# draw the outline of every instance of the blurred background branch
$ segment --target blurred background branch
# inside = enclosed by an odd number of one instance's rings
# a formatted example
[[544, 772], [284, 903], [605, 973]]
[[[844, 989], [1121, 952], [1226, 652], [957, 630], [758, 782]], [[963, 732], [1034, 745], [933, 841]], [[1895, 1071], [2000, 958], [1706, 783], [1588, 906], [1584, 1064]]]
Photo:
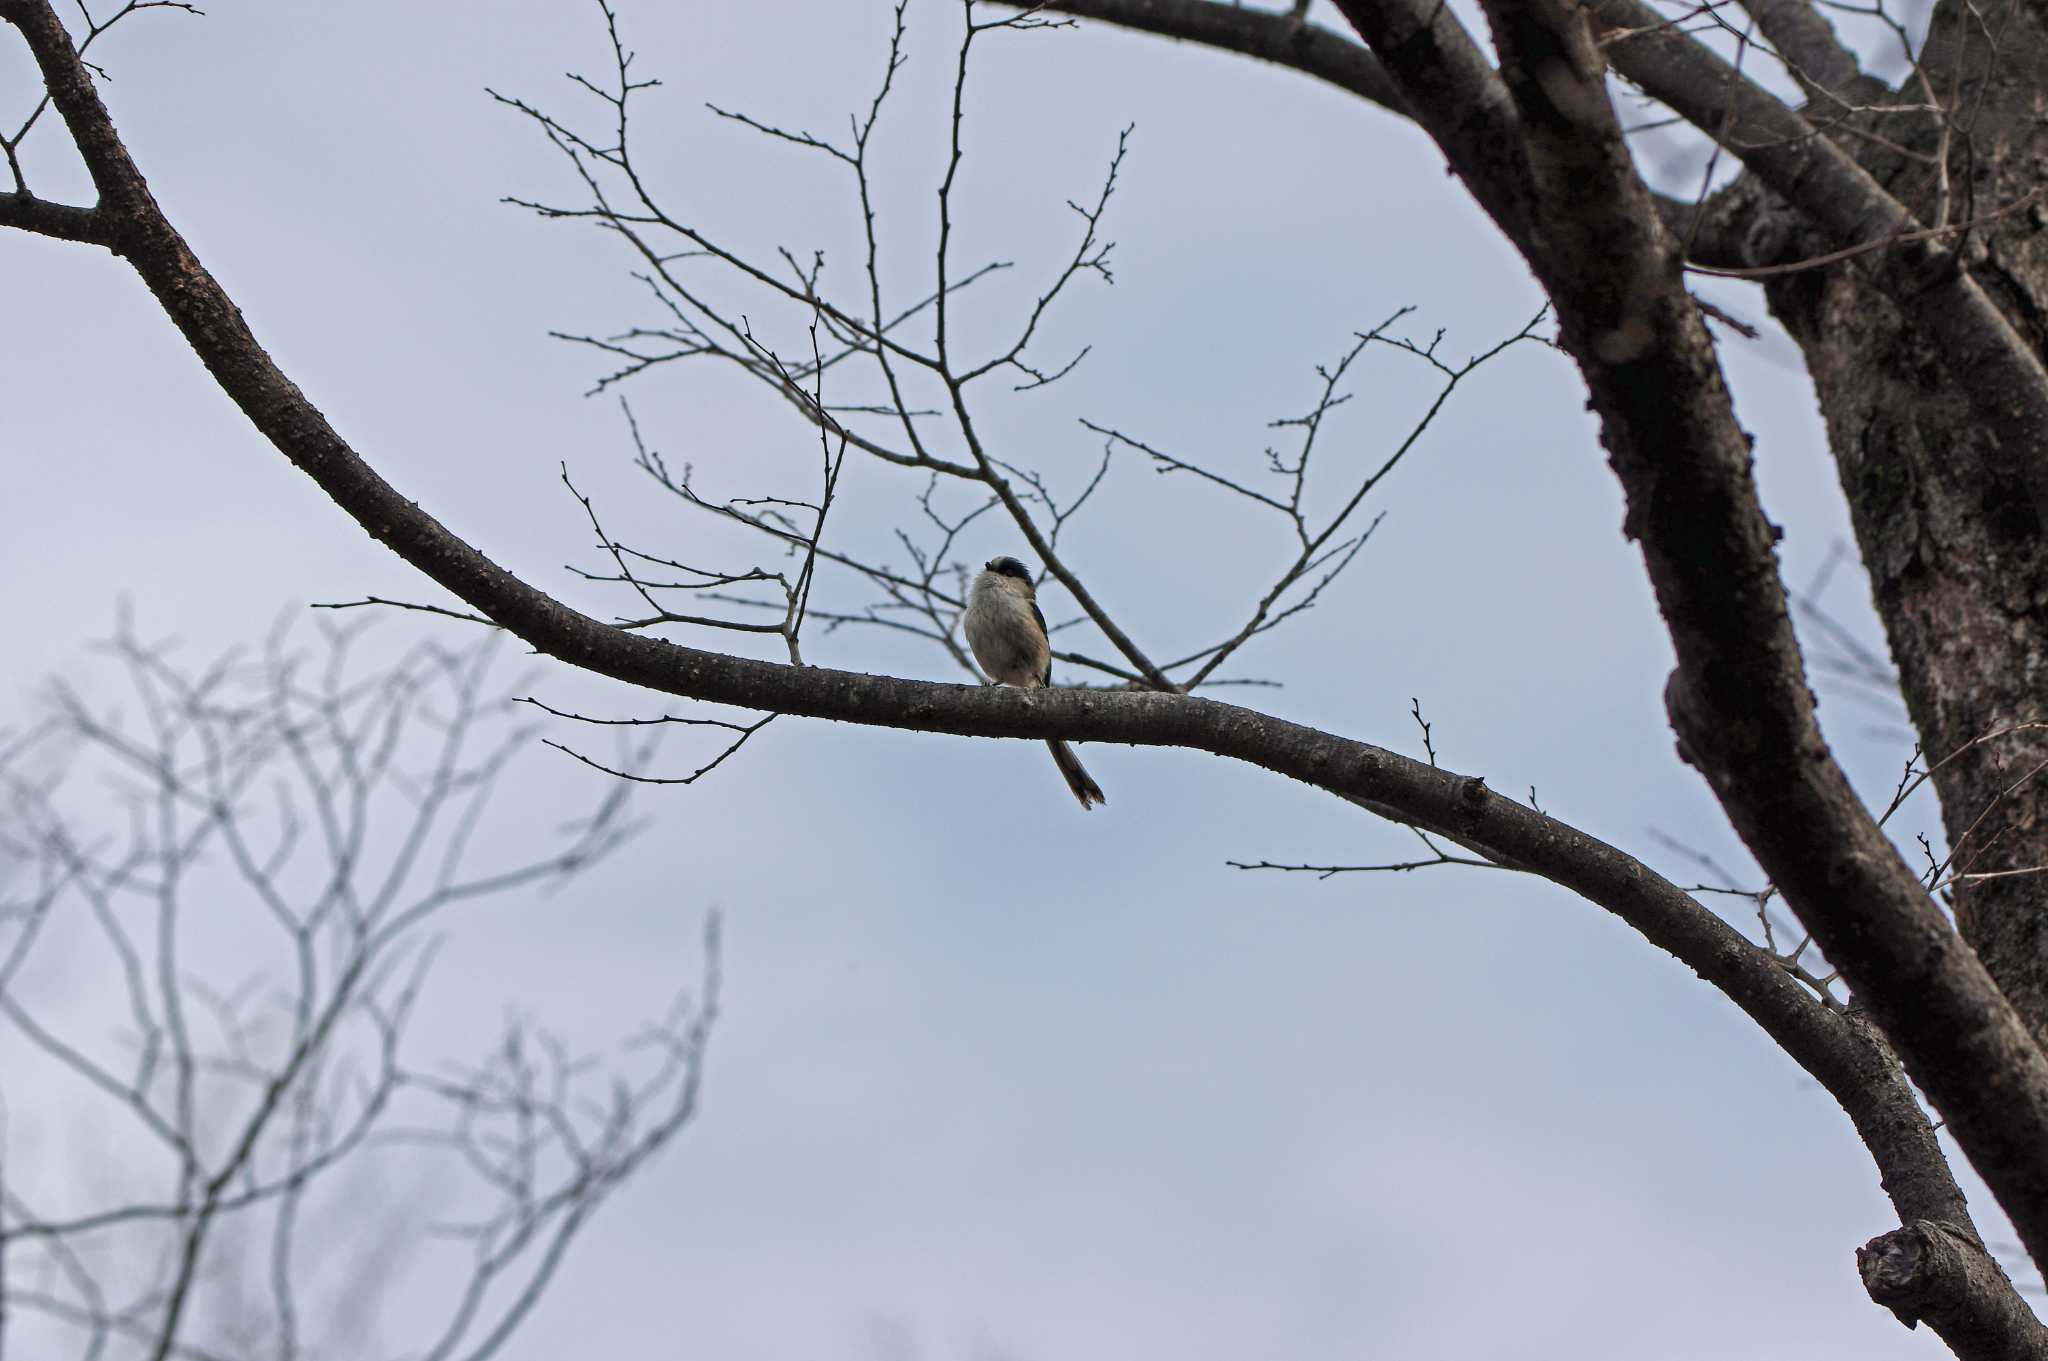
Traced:
[[[416, 1051], [410, 1030], [456, 907], [561, 893], [630, 838], [629, 782], [608, 780], [594, 803], [508, 856], [487, 834], [515, 755], [532, 745], [530, 728], [513, 722], [491, 637], [461, 650], [428, 643], [380, 665], [356, 662], [357, 629], [325, 628], [311, 642], [279, 630], [258, 649], [195, 666], [125, 625], [105, 648], [121, 680], [119, 704], [96, 703], [71, 681], [53, 687], [47, 716], [0, 752], [0, 1025], [5, 1032], [0, 1249], [7, 1343], [33, 1357], [484, 1357], [496, 1354], [547, 1286], [580, 1229], [615, 1190], [691, 1121], [719, 988], [717, 917], [707, 918], [697, 976], [613, 1058], [581, 1054], [536, 1020], [514, 1017], [490, 1050], [465, 1061]], [[438, 1309], [404, 1311], [411, 1337], [372, 1304], [402, 1272], [435, 1282]], [[71, 1097], [28, 1106], [8, 1094], [59, 1082]], [[648, 752], [630, 743], [617, 759], [630, 771]]]

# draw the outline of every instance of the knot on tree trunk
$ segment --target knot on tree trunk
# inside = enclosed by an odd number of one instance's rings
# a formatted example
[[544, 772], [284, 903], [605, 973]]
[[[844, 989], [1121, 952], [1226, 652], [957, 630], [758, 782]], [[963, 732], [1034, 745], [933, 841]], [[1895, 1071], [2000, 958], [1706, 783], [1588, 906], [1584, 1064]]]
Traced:
[[1856, 1253], [1859, 1274], [1872, 1300], [1890, 1309], [1908, 1328], [1917, 1327], [1920, 1317], [1949, 1303], [1958, 1279], [1957, 1246], [1949, 1242], [1955, 1231], [1933, 1221], [1921, 1220], [1869, 1240]]
[[1909, 1328], [1926, 1321], [1959, 1356], [2014, 1361], [2048, 1355], [2048, 1332], [2024, 1310], [2003, 1269], [1973, 1233], [1945, 1222], [1920, 1219], [1872, 1239], [1856, 1251], [1858, 1271], [1871, 1300], [1887, 1308]]

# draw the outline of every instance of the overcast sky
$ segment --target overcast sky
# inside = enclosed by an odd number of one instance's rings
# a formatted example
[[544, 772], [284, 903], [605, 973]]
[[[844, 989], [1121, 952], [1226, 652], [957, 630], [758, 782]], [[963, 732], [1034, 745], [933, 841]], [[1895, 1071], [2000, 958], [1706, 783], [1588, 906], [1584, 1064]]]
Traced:
[[[1035, 1361], [1273, 1357], [1932, 1357], [1941, 1347], [1867, 1303], [1852, 1248], [1896, 1223], [1845, 1117], [1733, 1007], [1600, 911], [1533, 880], [1459, 870], [1330, 880], [1242, 874], [1223, 862], [1408, 858], [1412, 840], [1277, 776], [1182, 752], [1083, 748], [1109, 805], [1083, 816], [1038, 747], [784, 721], [703, 785], [646, 792], [647, 834], [569, 892], [455, 919], [420, 1049], [469, 1053], [516, 1007], [600, 1050], [694, 976], [703, 914], [727, 913], [727, 993], [699, 1121], [590, 1228], [511, 1355], [761, 1358], [1008, 1356]], [[558, 464], [641, 544], [685, 556], [746, 551], [649, 493], [612, 400], [581, 396], [605, 366], [546, 332], [610, 331], [654, 319], [617, 243], [501, 205], [501, 195], [574, 198], [560, 159], [484, 87], [576, 109], [564, 71], [602, 69], [602, 18], [583, 0], [219, 4], [202, 19], [148, 14], [106, 40], [112, 109], [159, 199], [286, 370], [386, 477], [500, 562], [600, 615], [632, 608], [562, 569], [599, 566]], [[989, 41], [971, 83], [958, 258], [1016, 260], [962, 322], [994, 336], [1073, 247], [1067, 200], [1092, 194], [1121, 128], [1136, 125], [1111, 219], [1115, 287], [1082, 287], [1055, 319], [1044, 354], [1095, 346], [1071, 379], [982, 412], [1000, 454], [1075, 486], [1100, 454], [1082, 416], [1257, 479], [1271, 419], [1302, 413], [1353, 332], [1411, 306], [1405, 329], [1459, 359], [1516, 331], [1542, 298], [1420, 133], [1346, 95], [1232, 57], [1093, 28]], [[1232, 669], [1286, 685], [1230, 695], [1289, 718], [1419, 755], [1418, 697], [1443, 761], [1691, 879], [1653, 829], [1747, 867], [1702, 783], [1676, 760], [1659, 699], [1670, 656], [1574, 371], [1557, 353], [1522, 345], [1475, 373], [1373, 503], [1387, 518], [1342, 585]], [[246, 427], [128, 270], [101, 252], [15, 235], [0, 240], [1, 567], [9, 583], [0, 726], [30, 720], [53, 674], [110, 689], [87, 648], [129, 599], [143, 632], [180, 635], [193, 659], [255, 636], [295, 601], [434, 595]], [[708, 231], [759, 256], [826, 249], [828, 276], [851, 282], [859, 224], [843, 170], [714, 118], [705, 102], [832, 133], [871, 96], [888, 34], [880, 0], [619, 2], [650, 90], [638, 134], [665, 194]], [[1127, 460], [1068, 534], [1069, 561], [1153, 655], [1179, 655], [1243, 615], [1288, 546], [1277, 521]], [[1816, 573], [1847, 522], [1796, 352], [1770, 332], [1722, 346], [1793, 583]], [[650, 439], [719, 496], [798, 492], [817, 448], [800, 423], [735, 377], [667, 370], [632, 390]], [[885, 119], [880, 228], [907, 302], [926, 279], [957, 8], [917, 0], [904, 85]], [[1324, 451], [1339, 471], [1385, 457], [1432, 392], [1415, 361], [1369, 352]], [[920, 480], [852, 462], [841, 542], [880, 555], [915, 514]], [[1824, 688], [1826, 730], [1863, 787], [1888, 792], [1910, 745], [1880, 713]], [[535, 744], [514, 768], [512, 826], [582, 807], [604, 779]], [[810, 641], [811, 662], [958, 680], [935, 648], [845, 630]], [[538, 692], [628, 716], [662, 701], [543, 670]], [[30, 74], [15, 43], [0, 44], [0, 99], [26, 100]], [[1863, 582], [1845, 572], [1829, 603], [1872, 635]], [[49, 136], [41, 169], [53, 197], [84, 196]], [[56, 1097], [13, 1088], [7, 1104], [60, 1126]], [[1023, 548], [991, 523], [963, 557]], [[1760, 297], [1731, 288], [1713, 295], [1761, 323]], [[854, 583], [827, 577], [820, 598], [859, 602]]]

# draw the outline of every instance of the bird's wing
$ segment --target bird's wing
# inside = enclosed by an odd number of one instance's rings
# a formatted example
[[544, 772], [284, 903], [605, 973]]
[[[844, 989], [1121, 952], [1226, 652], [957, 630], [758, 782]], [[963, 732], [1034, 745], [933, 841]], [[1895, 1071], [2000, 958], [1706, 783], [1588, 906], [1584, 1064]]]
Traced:
[[1042, 611], [1034, 599], [1029, 602], [1032, 614], [1042, 637], [1046, 639], [1048, 651], [1044, 668], [1040, 680], [1041, 686], [1050, 686], [1050, 643], [1049, 632]]

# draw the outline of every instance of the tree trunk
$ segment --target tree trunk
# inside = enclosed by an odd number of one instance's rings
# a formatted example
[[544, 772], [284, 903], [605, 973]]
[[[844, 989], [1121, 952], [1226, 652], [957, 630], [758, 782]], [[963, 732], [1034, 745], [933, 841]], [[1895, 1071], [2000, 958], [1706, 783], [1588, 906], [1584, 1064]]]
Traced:
[[[2024, 465], [2040, 451], [2002, 448], [1985, 405], [1997, 399], [1948, 363], [1941, 347], [1886, 293], [1878, 272], [1855, 262], [1774, 276], [1767, 284], [1768, 305], [1803, 349], [1904, 694], [1939, 796], [1953, 862], [1942, 873], [1952, 884], [1956, 923], [2038, 1039], [2048, 1043], [2048, 925], [2040, 867], [2048, 866], [2048, 731], [2013, 727], [2043, 721], [2044, 659], [2048, 659], [2048, 545]], [[1948, 139], [1949, 223], [1988, 215], [2048, 179], [2048, 136], [2035, 109], [2048, 83], [2048, 46], [2030, 19], [2006, 13], [1994, 50], [1978, 20], [1959, 30], [1957, 5], [1942, 5], [1921, 62], [1952, 107], [1968, 110]], [[2038, 355], [2048, 348], [2048, 200], [1975, 229], [1961, 254], [1966, 266]], [[1885, 139], [1925, 158], [1919, 162], [1867, 138], [1839, 137], [1877, 179], [1933, 225], [1940, 222], [1942, 130], [1928, 115], [1894, 115], [1883, 120]], [[1822, 252], [1784, 205], [1742, 184], [1712, 233], [1752, 267], [1787, 263]]]

